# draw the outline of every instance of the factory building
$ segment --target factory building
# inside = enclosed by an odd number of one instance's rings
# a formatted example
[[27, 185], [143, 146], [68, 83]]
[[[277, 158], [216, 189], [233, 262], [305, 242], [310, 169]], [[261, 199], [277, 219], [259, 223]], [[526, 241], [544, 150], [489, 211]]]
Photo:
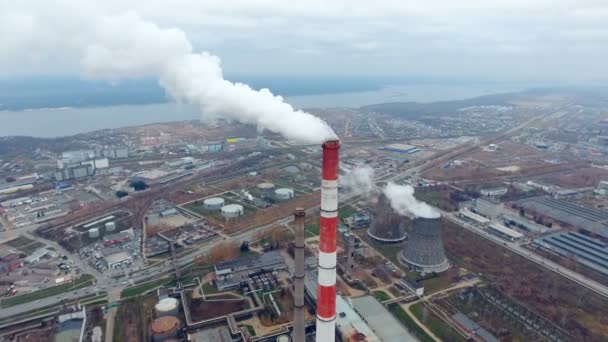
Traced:
[[488, 218], [472, 212], [468, 209], [464, 208], [459, 211], [458, 216], [462, 219], [470, 223], [477, 224], [477, 225], [486, 226], [490, 221]]
[[535, 239], [533, 243], [536, 247], [545, 249], [566, 257], [575, 257], [578, 262], [608, 276], [608, 245], [597, 239], [575, 232], [564, 232], [549, 235], [539, 239]]
[[546, 196], [541, 197], [535, 197], [522, 200], [515, 202], [526, 211], [540, 213], [553, 219], [578, 228], [584, 231], [606, 238], [608, 238], [608, 212], [603, 210], [586, 207], [570, 202], [564, 200], [556, 199]]
[[505, 187], [496, 187], [498, 188], [493, 188], [481, 189], [480, 192], [481, 195], [487, 197], [496, 197], [501, 196], [507, 194], [509, 188]]
[[500, 202], [491, 198], [479, 198], [473, 200], [473, 206], [472, 208], [475, 213], [479, 214], [488, 218], [493, 219], [497, 218], [504, 210], [504, 205]]
[[120, 265], [127, 264], [132, 262], [132, 258], [127, 253], [123, 251], [118, 247], [111, 247], [101, 250], [102, 261], [110, 270]]
[[349, 303], [343, 296], [336, 296], [336, 310], [337, 314], [336, 319], [336, 329], [340, 335], [342, 341], [355, 341], [378, 342], [382, 341], [367, 324], [363, 318], [359, 314]]
[[120, 232], [115, 234], [105, 235], [103, 239], [106, 246], [109, 246], [131, 240], [131, 234], [127, 231], [122, 231]]
[[248, 274], [257, 272], [261, 270], [270, 271], [274, 271], [283, 270], [287, 268], [284, 260], [279, 251], [272, 251], [263, 254], [252, 256], [248, 256], [232, 260], [223, 261], [214, 265], [215, 273], [216, 277], [215, 281], [216, 285], [219, 290], [224, 290], [238, 287], [243, 277]]
[[129, 149], [126, 147], [107, 147], [103, 149], [102, 149], [101, 153], [103, 157], [111, 159], [119, 159], [128, 158], [129, 156]]
[[491, 222], [488, 227], [488, 230], [494, 234], [502, 238], [510, 241], [514, 241], [521, 240], [524, 236], [524, 235], [499, 223], [495, 222]]
[[417, 147], [412, 145], [404, 144], [390, 144], [380, 148], [380, 150], [391, 152], [401, 153], [408, 154], [412, 154], [417, 152], [421, 150]]
[[95, 151], [91, 150], [76, 150], [72, 151], [66, 151], [62, 153], [61, 160], [64, 164], [70, 164], [77, 163], [95, 158]]
[[207, 153], [208, 152], [220, 152], [224, 150], [224, 143], [220, 141], [221, 142], [208, 142], [206, 146]]
[[520, 229], [525, 230], [533, 234], [544, 234], [550, 230], [548, 227], [541, 225], [529, 220], [524, 217], [517, 215], [505, 213], [501, 217], [503, 221], [506, 226], [514, 226]]

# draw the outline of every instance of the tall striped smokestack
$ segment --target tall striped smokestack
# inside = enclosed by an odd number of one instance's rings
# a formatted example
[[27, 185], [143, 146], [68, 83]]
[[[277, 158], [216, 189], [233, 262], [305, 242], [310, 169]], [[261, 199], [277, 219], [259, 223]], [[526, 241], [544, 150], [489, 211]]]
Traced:
[[304, 267], [305, 261], [304, 257], [305, 239], [305, 226], [305, 212], [303, 208], [296, 208], [294, 213], [295, 221], [295, 272], [294, 276], [295, 280], [294, 299], [294, 319], [293, 342], [305, 342], [305, 333], [304, 280], [305, 274]]
[[338, 208], [338, 186], [339, 152], [340, 144], [338, 140], [328, 140], [323, 145], [322, 175], [320, 231], [318, 275], [317, 315], [316, 330], [316, 342], [322, 342], [335, 341], [336, 292], [336, 272], [337, 256], [336, 252]]

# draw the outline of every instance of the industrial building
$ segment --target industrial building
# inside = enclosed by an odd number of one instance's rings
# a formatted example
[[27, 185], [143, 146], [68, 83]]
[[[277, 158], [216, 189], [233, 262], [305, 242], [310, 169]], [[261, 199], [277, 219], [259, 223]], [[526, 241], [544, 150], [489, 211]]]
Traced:
[[216, 286], [219, 290], [224, 290], [238, 287], [248, 274], [262, 270], [269, 271], [274, 271], [283, 270], [287, 268], [284, 260], [279, 251], [271, 251], [263, 254], [252, 256], [248, 256], [232, 260], [225, 261], [215, 264], [214, 267], [216, 278], [215, 280]]
[[407, 235], [405, 229], [404, 217], [394, 211], [385, 195], [380, 195], [375, 209], [376, 213], [375, 218], [371, 226], [368, 230], [368, 235], [375, 240], [386, 243], [397, 243], [406, 239]]
[[458, 212], [458, 216], [464, 220], [474, 224], [477, 224], [483, 226], [489, 224], [490, 220], [487, 218], [473, 212], [468, 209], [464, 208], [465, 209], [462, 209]]
[[501, 196], [507, 194], [509, 188], [505, 187], [496, 187], [498, 188], [493, 188], [481, 189], [479, 193], [483, 196], [490, 197], [496, 197]]
[[478, 336], [482, 341], [487, 342], [499, 342], [500, 340], [493, 336], [490, 332], [483, 328], [478, 324], [467, 317], [467, 316], [460, 312], [455, 313], [457, 314], [452, 315], [452, 319], [456, 324], [458, 326], [469, 334]]
[[533, 243], [536, 247], [543, 248], [566, 257], [575, 257], [578, 262], [587, 266], [603, 274], [608, 275], [608, 245], [597, 239], [592, 238], [582, 234], [574, 232], [564, 232], [549, 235], [539, 239], [535, 239]]
[[350, 299], [356, 312], [360, 315], [367, 324], [378, 337], [380, 341], [387, 342], [415, 341], [418, 339], [410, 333], [395, 317], [393, 314], [374, 297], [369, 295]]
[[417, 147], [412, 145], [404, 144], [390, 144], [380, 148], [380, 150], [391, 152], [401, 153], [412, 154], [417, 152], [421, 150]]
[[408, 241], [399, 255], [399, 261], [403, 264], [420, 272], [423, 274], [443, 272], [449, 268], [449, 264], [445, 255], [443, 243], [441, 237], [441, 217], [429, 218], [417, 217], [413, 223], [413, 229], [409, 236]]
[[479, 198], [473, 200], [473, 205], [472, 210], [476, 213], [491, 219], [497, 218], [504, 210], [504, 205], [500, 202], [492, 198]]
[[488, 226], [488, 230], [492, 233], [502, 238], [506, 239], [510, 241], [516, 241], [522, 239], [524, 235], [499, 223], [495, 222], [491, 222]]
[[108, 246], [128, 241], [131, 239], [132, 234], [127, 231], [121, 231], [121, 232], [114, 234], [105, 235], [103, 239], [106, 246]]
[[584, 230], [596, 235], [608, 238], [608, 227], [606, 223], [608, 220], [608, 211], [585, 207], [568, 201], [552, 198], [547, 196], [530, 198], [518, 201], [516, 204], [523, 208], [527, 211], [539, 213], [552, 218], [556, 220], [580, 228], [578, 229]]
[[132, 262], [131, 256], [127, 253], [123, 251], [118, 247], [109, 247], [111, 248], [106, 248], [101, 251], [102, 258], [102, 262], [110, 269], [114, 268], [120, 265]]
[[351, 341], [354, 339], [355, 341], [378, 342], [382, 341], [367, 324], [366, 322], [350, 304], [347, 299], [341, 296], [336, 296], [336, 310], [337, 314], [336, 321], [336, 328], [341, 337], [341, 341]]
[[521, 216], [513, 214], [504, 213], [500, 216], [506, 226], [514, 226], [520, 229], [525, 230], [533, 234], [543, 234], [549, 231], [550, 229], [543, 225], [538, 224]]

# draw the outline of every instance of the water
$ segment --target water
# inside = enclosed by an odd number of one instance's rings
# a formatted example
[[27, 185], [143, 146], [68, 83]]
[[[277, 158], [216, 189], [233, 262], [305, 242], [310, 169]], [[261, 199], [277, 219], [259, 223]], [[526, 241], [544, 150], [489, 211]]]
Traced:
[[[53, 109], [39, 109], [19, 111], [0, 111], [0, 136], [19, 136], [52, 137], [65, 136], [108, 128], [115, 128], [141, 125], [160, 122], [195, 120], [199, 119], [200, 115], [197, 107], [189, 105], [170, 103], [134, 105], [124, 105], [87, 108]], [[307, 95], [286, 97], [286, 101], [298, 108], [323, 107], [359, 107], [364, 105], [387, 102], [405, 102], [409, 101], [428, 102], [461, 99], [489, 94], [522, 90], [523, 86], [511, 85], [447, 85], [423, 84], [421, 85], [393, 86], [385, 87], [376, 91], [363, 91], [317, 95]]]

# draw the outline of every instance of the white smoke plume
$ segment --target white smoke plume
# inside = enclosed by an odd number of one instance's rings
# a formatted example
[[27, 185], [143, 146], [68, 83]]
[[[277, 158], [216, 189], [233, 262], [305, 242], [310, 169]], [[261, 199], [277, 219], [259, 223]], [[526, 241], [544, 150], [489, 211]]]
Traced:
[[[164, 28], [143, 19], [135, 11], [116, 15], [100, 15], [93, 8], [85, 13], [68, 7], [61, 15], [74, 13], [76, 26], [59, 23], [39, 13], [26, 13], [20, 16], [0, 14], [0, 22], [6, 17], [18, 19], [32, 29], [23, 32], [35, 31], [45, 36], [54, 45], [51, 51], [38, 51], [40, 44], [27, 44], [19, 40], [8, 45], [18, 51], [9, 49], [11, 53], [22, 53], [54, 55], [55, 50], [73, 54], [80, 61], [82, 69], [86, 75], [115, 82], [125, 78], [156, 77], [161, 85], [174, 100], [198, 105], [204, 117], [221, 118], [256, 125], [260, 131], [266, 129], [282, 135], [286, 138], [301, 143], [319, 143], [337, 137], [327, 123], [314, 115], [298, 110], [284, 102], [282, 97], [273, 95], [268, 89], [255, 90], [244, 84], [224, 80], [220, 58], [206, 52], [196, 53], [185, 32], [177, 28]], [[0, 34], [13, 32], [0, 23]], [[5, 39], [0, 37], [0, 43]]]
[[340, 178], [340, 183], [347, 191], [352, 192], [356, 192], [360, 191], [366, 194], [369, 194], [377, 191], [377, 187], [374, 181], [374, 169], [368, 166], [364, 166], [360, 167], [356, 167], [344, 176]]
[[437, 218], [441, 215], [436, 209], [426, 203], [417, 200], [414, 196], [414, 188], [409, 185], [400, 185], [390, 182], [384, 188], [383, 192], [389, 200], [393, 209], [401, 215], [412, 217], [433, 218]]

